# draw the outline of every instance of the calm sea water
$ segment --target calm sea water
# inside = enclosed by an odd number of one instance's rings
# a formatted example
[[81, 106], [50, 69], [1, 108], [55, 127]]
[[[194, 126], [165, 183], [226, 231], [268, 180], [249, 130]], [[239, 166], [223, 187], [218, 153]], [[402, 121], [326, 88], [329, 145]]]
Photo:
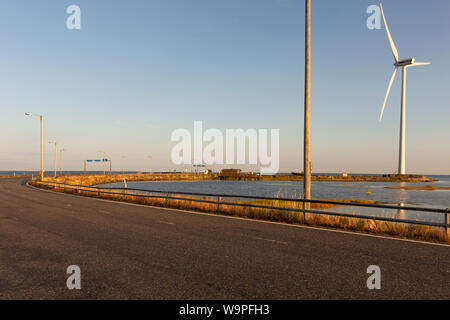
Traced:
[[[414, 186], [433, 185], [443, 187], [450, 187], [450, 176], [430, 176], [440, 181], [429, 183], [372, 183], [312, 182], [312, 197], [320, 199], [367, 199], [396, 204], [412, 205], [441, 208], [450, 208], [450, 190], [440, 190], [430, 191], [386, 189], [390, 186]], [[155, 190], [169, 192], [187, 192], [216, 194], [260, 196], [269, 197], [299, 198], [302, 193], [303, 182], [285, 181], [175, 181], [170, 182], [162, 181], [160, 182], [128, 182], [128, 187], [149, 190]], [[351, 207], [339, 207], [339, 209], [333, 208], [332, 211], [390, 217], [395, 217], [401, 219], [418, 219], [427, 221], [444, 222], [442, 214], [414, 212], [402, 210], [393, 210]], [[103, 185], [110, 187], [123, 187], [123, 183]]]

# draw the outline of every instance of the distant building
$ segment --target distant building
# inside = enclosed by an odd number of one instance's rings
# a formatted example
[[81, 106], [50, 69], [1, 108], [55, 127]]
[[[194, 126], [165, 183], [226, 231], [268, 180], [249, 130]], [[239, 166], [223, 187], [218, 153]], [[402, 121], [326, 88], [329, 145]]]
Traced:
[[342, 172], [342, 177], [348, 177], [348, 175], [345, 171], [343, 174]]
[[234, 176], [239, 175], [241, 174], [241, 170], [239, 169], [223, 169], [220, 171], [220, 175], [223, 176]]

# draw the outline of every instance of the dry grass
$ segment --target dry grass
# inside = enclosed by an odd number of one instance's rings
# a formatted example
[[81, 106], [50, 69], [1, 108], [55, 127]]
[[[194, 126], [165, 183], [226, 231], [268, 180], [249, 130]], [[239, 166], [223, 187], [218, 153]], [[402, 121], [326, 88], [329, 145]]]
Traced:
[[[390, 175], [380, 176], [350, 175], [345, 177], [340, 175], [323, 175], [313, 174], [311, 177], [312, 181], [344, 182], [407, 182], [411, 183], [428, 182], [436, 181], [435, 179], [420, 175]], [[240, 174], [242, 175], [228, 176], [218, 176], [219, 179], [228, 180], [246, 180], [269, 181], [303, 181], [304, 176], [300, 175], [289, 174], [265, 175], [258, 175]]]
[[445, 190], [450, 190], [450, 187], [443, 187], [428, 185], [424, 186], [405, 186], [387, 187], [384, 188], [388, 189], [409, 190], [417, 190], [426, 191]]
[[[293, 208], [297, 208], [299, 205], [292, 201], [280, 200], [254, 200], [249, 202], [253, 204], [280, 207]], [[375, 204], [382, 204], [384, 203], [372, 200], [360, 199], [341, 199], [337, 200], [333, 199], [314, 199], [321, 201], [337, 201], [347, 203], [352, 203]], [[333, 208], [339, 205], [334, 204], [322, 203], [310, 203], [310, 209], [324, 209]]]
[[[257, 175], [243, 174], [232, 176], [222, 176], [216, 173], [206, 175], [198, 173], [168, 173], [164, 174], [135, 174], [91, 175], [65, 176], [57, 177], [57, 181], [65, 180], [72, 181], [77, 181], [89, 183], [90, 180], [97, 182], [104, 183], [122, 181], [124, 177], [131, 181], [185, 180], [187, 179], [196, 180], [232, 180], [255, 181], [303, 181], [303, 176], [290, 174], [286, 175]], [[432, 182], [437, 180], [425, 176], [409, 175], [370, 176], [350, 176], [344, 177], [336, 175], [312, 175], [312, 181], [345, 182], [408, 182], [412, 183], [425, 182]], [[53, 177], [47, 177], [43, 180], [53, 179]]]
[[82, 175], [60, 176], [56, 178], [44, 178], [44, 181], [51, 182], [55, 182], [69, 184], [73, 185], [92, 186], [102, 184], [113, 183], [118, 182], [122, 182], [125, 178], [127, 182], [134, 181], [175, 181], [198, 180], [209, 180], [212, 178], [210, 176], [203, 174], [179, 173], [181, 174], [131, 174], [99, 175]]
[[[134, 194], [130, 191], [122, 195], [120, 191], [113, 191], [119, 194], [102, 194], [87, 188], [79, 191], [50, 186], [46, 186], [46, 188], [58, 191], [99, 198], [140, 204], [145, 205], [197, 211], [232, 216], [286, 223], [312, 226], [360, 232], [371, 234], [389, 236], [440, 243], [445, 243], [450, 244], [450, 239], [446, 234], [444, 230], [435, 227], [378, 221], [369, 219], [350, 218], [298, 212], [293, 212], [271, 209], [244, 207], [233, 205], [220, 205], [220, 209], [216, 203], [205, 203], [193, 201], [198, 199], [215, 201], [215, 199], [187, 196], [175, 196], [182, 199], [147, 198]], [[257, 200], [257, 202], [253, 201], [252, 204], [272, 206], [278, 206], [297, 209], [301, 207], [301, 203], [278, 200]], [[243, 203], [243, 201], [226, 201], [234, 203]], [[312, 209], [325, 208], [313, 206]]]

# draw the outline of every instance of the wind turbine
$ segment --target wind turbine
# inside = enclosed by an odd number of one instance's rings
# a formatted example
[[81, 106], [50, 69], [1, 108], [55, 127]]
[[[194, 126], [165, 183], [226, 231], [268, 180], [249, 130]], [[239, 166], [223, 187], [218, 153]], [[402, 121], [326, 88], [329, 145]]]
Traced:
[[428, 62], [416, 62], [415, 58], [411, 58], [403, 60], [399, 60], [399, 55], [397, 49], [390, 33], [384, 13], [383, 8], [381, 3], [380, 5], [381, 11], [385, 27], [395, 61], [394, 65], [395, 68], [390, 81], [383, 105], [379, 121], [381, 122], [382, 120], [386, 104], [392, 85], [397, 73], [398, 69], [402, 67], [402, 82], [401, 105], [400, 133], [399, 152], [399, 157], [398, 174], [405, 175], [405, 160], [406, 156], [405, 147], [406, 104], [406, 80], [407, 68], [410, 67], [426, 65], [431, 64]]

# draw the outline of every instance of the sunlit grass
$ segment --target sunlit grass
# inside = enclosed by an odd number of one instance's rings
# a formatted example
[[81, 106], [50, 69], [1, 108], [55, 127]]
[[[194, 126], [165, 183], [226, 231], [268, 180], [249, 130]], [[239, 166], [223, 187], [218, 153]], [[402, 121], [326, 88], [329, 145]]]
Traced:
[[48, 181], [68, 184], [75, 185], [90, 186], [120, 182], [123, 182], [125, 178], [127, 182], [136, 181], [136, 182], [143, 181], [158, 181], [203, 180], [209, 180], [211, 179], [210, 175], [190, 173], [179, 173], [175, 174], [130, 174], [98, 175], [82, 175], [60, 176], [56, 178], [50, 177], [44, 179], [44, 181]]

